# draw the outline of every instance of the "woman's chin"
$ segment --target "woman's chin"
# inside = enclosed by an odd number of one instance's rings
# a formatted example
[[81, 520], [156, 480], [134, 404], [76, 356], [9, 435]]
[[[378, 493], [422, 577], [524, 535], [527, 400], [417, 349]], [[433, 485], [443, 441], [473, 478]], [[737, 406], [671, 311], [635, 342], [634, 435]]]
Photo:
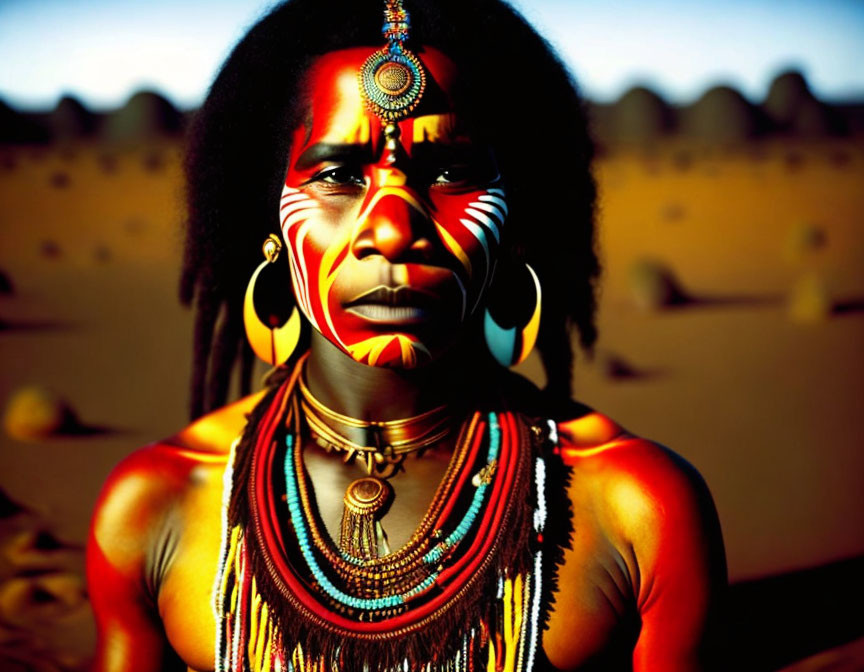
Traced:
[[343, 345], [343, 349], [351, 358], [360, 363], [376, 367], [412, 369], [432, 359], [432, 354], [427, 346], [414, 333], [398, 331], [390, 331], [391, 327], [384, 331], [372, 332], [355, 340], [351, 340]]

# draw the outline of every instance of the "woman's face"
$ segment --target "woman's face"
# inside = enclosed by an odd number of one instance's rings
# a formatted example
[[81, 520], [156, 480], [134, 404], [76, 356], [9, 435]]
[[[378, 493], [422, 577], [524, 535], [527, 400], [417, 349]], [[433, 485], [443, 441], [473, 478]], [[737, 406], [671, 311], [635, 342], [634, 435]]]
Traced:
[[492, 275], [507, 211], [505, 196], [491, 150], [473, 143], [460, 129], [459, 119], [451, 112], [450, 97], [455, 73], [453, 63], [439, 51], [426, 48], [419, 55], [427, 71], [427, 88], [416, 114], [398, 123], [399, 137], [395, 144], [385, 139], [381, 120], [365, 109], [358, 82], [358, 71], [372, 50], [368, 47], [331, 52], [318, 59], [307, 74], [308, 112], [305, 120], [294, 132], [280, 208], [280, 220], [289, 255], [294, 292], [299, 306], [316, 330], [358, 362], [376, 366], [412, 368], [437, 357], [462, 337], [465, 325], [481, 304]]

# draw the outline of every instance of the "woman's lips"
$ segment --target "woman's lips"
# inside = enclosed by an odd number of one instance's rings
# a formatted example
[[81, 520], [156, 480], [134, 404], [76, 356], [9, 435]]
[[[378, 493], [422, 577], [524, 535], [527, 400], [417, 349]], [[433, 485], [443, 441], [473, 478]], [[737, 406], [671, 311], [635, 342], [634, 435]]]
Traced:
[[346, 310], [368, 321], [384, 324], [404, 324], [422, 322], [430, 318], [440, 302], [440, 297], [432, 291], [405, 286], [396, 287], [378, 286], [356, 297], [343, 305]]
[[390, 306], [379, 304], [359, 304], [348, 309], [351, 312], [369, 321], [392, 324], [393, 323], [409, 323], [423, 321], [428, 317], [429, 311], [418, 307], [408, 306]]

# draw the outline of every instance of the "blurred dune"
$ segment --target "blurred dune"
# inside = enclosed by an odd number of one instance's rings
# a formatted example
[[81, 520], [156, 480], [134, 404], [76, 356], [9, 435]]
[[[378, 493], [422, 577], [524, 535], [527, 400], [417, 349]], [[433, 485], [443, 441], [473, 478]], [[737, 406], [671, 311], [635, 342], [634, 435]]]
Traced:
[[717, 86], [706, 91], [698, 100], [685, 110], [682, 116], [682, 126], [684, 135], [707, 144], [724, 145], [741, 145], [756, 135], [759, 129], [760, 122], [758, 109], [752, 105], [735, 89], [725, 86]]
[[99, 111], [89, 109], [77, 98], [68, 94], [61, 98], [53, 110], [45, 111], [17, 111], [0, 99], [0, 144], [11, 145], [29, 144], [66, 143], [96, 139], [104, 142], [125, 144], [143, 142], [150, 142], [165, 138], [176, 138], [180, 136], [186, 124], [187, 115], [179, 110], [164, 96], [158, 92], [145, 90], [134, 93], [123, 106], [115, 110]]
[[767, 139], [776, 138], [807, 140], [854, 136], [864, 133], [864, 105], [857, 101], [829, 103], [817, 100], [802, 74], [796, 71], [786, 71], [777, 75], [772, 82], [764, 100], [751, 102], [735, 89], [724, 85], [715, 86], [690, 103], [674, 105], [667, 102], [657, 93], [644, 86], [634, 86], [612, 104], [588, 104], [594, 134], [603, 149], [618, 148], [623, 146], [649, 148], [665, 138], [673, 137], [694, 142], [701, 148], [739, 146], [755, 138]]
[[85, 107], [77, 98], [67, 95], [59, 100], [57, 105], [50, 115], [49, 122], [49, 127], [54, 140], [61, 142], [91, 137], [96, 129], [97, 119], [96, 115]]
[[161, 137], [177, 135], [183, 130], [183, 116], [168, 100], [159, 94], [151, 91], [143, 91], [132, 95], [123, 108], [109, 115], [105, 120], [102, 135], [105, 140], [119, 142], [151, 141]]
[[3, 670], [50, 670], [68, 672], [86, 669], [94, 641], [92, 618], [87, 601], [83, 577], [84, 554], [81, 546], [64, 543], [55, 537], [48, 522], [42, 517], [10, 499], [5, 492], [0, 491], [0, 662]]
[[614, 126], [608, 130], [617, 143], [632, 144], [644, 144], [655, 143], [674, 130], [674, 116], [669, 106], [659, 95], [647, 88], [638, 86], [632, 88], [624, 94], [615, 105], [613, 114]]
[[813, 138], [833, 135], [843, 131], [846, 126], [840, 114], [818, 100], [811, 91], [804, 77], [798, 72], [790, 71], [781, 74], [773, 80], [763, 105], [763, 109], [777, 130], [782, 133]]

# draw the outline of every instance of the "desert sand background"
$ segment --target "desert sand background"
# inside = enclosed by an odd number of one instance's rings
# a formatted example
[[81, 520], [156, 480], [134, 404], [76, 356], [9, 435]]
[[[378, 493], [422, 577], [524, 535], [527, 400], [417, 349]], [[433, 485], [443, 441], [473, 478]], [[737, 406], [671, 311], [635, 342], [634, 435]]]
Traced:
[[[844, 602], [860, 612], [860, 573], [847, 585], [841, 583], [864, 553], [864, 140], [857, 134], [811, 137], [745, 136], [719, 142], [673, 134], [644, 137], [604, 147], [598, 161], [600, 245], [604, 266], [596, 357], [577, 361], [575, 397], [610, 415], [632, 431], [672, 447], [701, 470], [713, 493], [724, 530], [730, 577], [753, 610], [735, 616], [742, 642], [757, 628], [775, 650], [741, 664], [740, 669], [775, 669], [819, 650], [771, 640], [772, 624], [789, 605], [798, 624], [830, 620]], [[155, 136], [147, 140], [62, 137], [51, 144], [7, 143], [0, 147], [0, 401], [8, 414], [27, 398], [65, 400], [77, 418], [49, 436], [27, 440], [0, 434], [0, 659], [0, 669], [84, 670], [93, 647], [93, 629], [83, 581], [82, 549], [94, 500], [111, 467], [134, 449], [178, 430], [186, 422], [192, 317], [177, 301], [184, 210], [180, 138]], [[808, 568], [822, 568], [828, 578], [805, 593], [818, 601], [803, 605], [799, 583], [780, 590], [787, 602], [761, 602], [759, 588]], [[820, 649], [864, 636], [859, 616], [848, 631], [830, 630]], [[520, 370], [542, 383], [539, 362], [534, 355]], [[836, 665], [837, 655], [808, 663], [813, 671]]]

